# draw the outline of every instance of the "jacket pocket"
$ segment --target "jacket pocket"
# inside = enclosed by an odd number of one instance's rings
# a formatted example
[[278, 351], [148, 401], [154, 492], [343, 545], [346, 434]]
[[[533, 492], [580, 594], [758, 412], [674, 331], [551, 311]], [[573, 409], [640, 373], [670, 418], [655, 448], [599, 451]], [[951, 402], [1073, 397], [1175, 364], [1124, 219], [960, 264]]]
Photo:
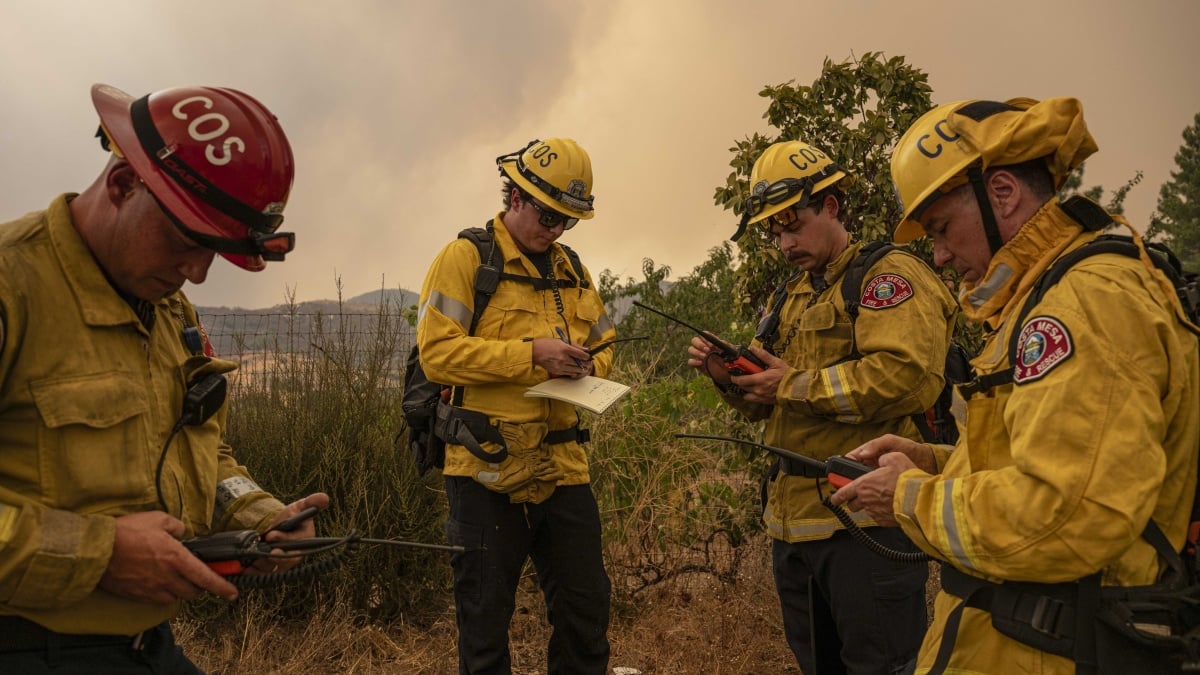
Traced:
[[145, 417], [149, 410], [148, 395], [143, 384], [132, 374], [124, 372], [107, 372], [83, 376], [42, 380], [31, 383], [32, 395], [43, 424], [38, 437], [39, 466], [43, 493], [50, 501], [50, 506], [84, 513], [153, 500], [152, 488], [153, 452], [149, 449]]
[[492, 297], [475, 330], [474, 335], [491, 339], [498, 339], [502, 337], [521, 337], [533, 334], [534, 327], [539, 324], [538, 317], [534, 304], [538, 296], [529, 292], [529, 287], [515, 288], [508, 284], [502, 284]]
[[598, 294], [591, 292], [584, 292], [582, 296], [573, 304], [574, 310], [574, 317], [590, 326], [596, 324], [599, 320], [604, 311], [603, 303]]
[[801, 368], [823, 368], [844, 361], [853, 351], [853, 330], [850, 323], [839, 319], [838, 311], [833, 304], [827, 302], [817, 304], [805, 311], [792, 326], [782, 328], [783, 338], [778, 348], [786, 360]]

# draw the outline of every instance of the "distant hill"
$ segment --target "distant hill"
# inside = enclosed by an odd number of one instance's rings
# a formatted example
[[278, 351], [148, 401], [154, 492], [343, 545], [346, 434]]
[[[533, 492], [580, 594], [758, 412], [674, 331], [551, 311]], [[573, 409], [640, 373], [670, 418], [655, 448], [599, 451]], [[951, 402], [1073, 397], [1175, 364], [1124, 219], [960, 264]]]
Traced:
[[[300, 302], [293, 306], [282, 304], [260, 309], [233, 308], [221, 306], [197, 306], [203, 325], [218, 354], [229, 355], [258, 350], [305, 350], [317, 333], [332, 335], [340, 331], [365, 337], [373, 335], [381, 304], [387, 302], [390, 318], [417, 303], [417, 293], [403, 289], [381, 289], [345, 299], [340, 303], [336, 300], [320, 300]], [[401, 321], [396, 329], [403, 335], [412, 332], [406, 321]], [[280, 346], [281, 341], [291, 345]]]
[[[316, 300], [296, 303], [294, 307], [284, 304], [258, 309], [233, 308], [221, 306], [196, 306], [203, 324], [218, 353], [224, 355], [240, 353], [246, 350], [270, 349], [285, 335], [302, 345], [310, 343], [315, 333], [329, 334], [340, 329], [362, 335], [372, 335], [381, 303], [388, 303], [389, 315], [406, 310], [418, 302], [418, 293], [404, 289], [380, 289], [344, 299], [340, 304], [337, 300]], [[608, 305], [609, 318], [617, 324], [628, 314], [634, 297], [623, 297]], [[406, 321], [396, 328], [402, 333], [412, 332]], [[664, 293], [668, 292], [673, 282], [662, 281], [660, 287]], [[345, 327], [341, 326], [343, 319], [348, 323]]]
[[[393, 308], [405, 309], [417, 303], [418, 293], [405, 289], [380, 289], [344, 299], [341, 304], [343, 313], [367, 313], [376, 311], [382, 302], [390, 303]], [[250, 309], [239, 307], [215, 306], [196, 306], [200, 315], [252, 315], [285, 314], [290, 312], [289, 305], [279, 304], [266, 308]], [[338, 300], [314, 300], [296, 303], [295, 310], [297, 314], [336, 314], [339, 310]]]
[[349, 303], [365, 305], [376, 307], [383, 302], [387, 302], [404, 309], [416, 304], [419, 297], [417, 293], [402, 288], [400, 289], [381, 289], [355, 296], [347, 301]]

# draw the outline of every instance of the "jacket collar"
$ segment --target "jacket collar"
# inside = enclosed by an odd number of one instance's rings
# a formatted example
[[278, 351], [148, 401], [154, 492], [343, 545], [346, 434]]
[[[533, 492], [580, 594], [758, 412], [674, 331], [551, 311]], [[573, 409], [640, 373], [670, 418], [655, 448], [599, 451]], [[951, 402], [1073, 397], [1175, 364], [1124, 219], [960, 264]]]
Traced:
[[141, 323], [132, 309], [111, 284], [93, 255], [80, 236], [72, 220], [69, 203], [77, 194], [68, 192], [56, 198], [47, 209], [47, 229], [53, 250], [69, 286], [79, 314], [89, 326], [112, 326]]
[[[503, 221], [504, 212], [500, 212], [492, 221], [495, 239], [505, 262], [506, 269], [510, 264], [519, 266], [523, 268], [527, 276], [539, 277], [543, 275], [527, 256], [522, 253], [513, 239]], [[561, 279], [565, 275], [574, 278], [574, 274], [567, 262], [567, 257], [560, 244], [556, 240], [547, 251], [552, 263], [555, 276]]]
[[849, 265], [857, 256], [864, 245], [862, 242], [851, 239], [845, 249], [829, 263], [822, 274], [814, 274], [806, 272], [802, 274], [796, 274], [790, 283], [798, 283], [804, 279], [808, 279], [813, 288], [821, 292], [837, 281], [846, 271]]
[[1061, 210], [1057, 198], [1053, 198], [1041, 207], [993, 257], [985, 275], [977, 285], [964, 284], [959, 299], [964, 315], [974, 321], [987, 323], [993, 329], [999, 327], [1014, 307], [1014, 300], [1023, 297], [1045, 269], [1082, 233], [1082, 227]]

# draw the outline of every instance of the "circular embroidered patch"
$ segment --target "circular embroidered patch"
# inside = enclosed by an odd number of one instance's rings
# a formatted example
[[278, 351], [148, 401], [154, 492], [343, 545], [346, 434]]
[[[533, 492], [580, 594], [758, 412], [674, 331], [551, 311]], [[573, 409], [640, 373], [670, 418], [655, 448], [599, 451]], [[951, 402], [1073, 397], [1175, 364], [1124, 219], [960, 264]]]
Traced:
[[1019, 337], [1013, 379], [1015, 383], [1022, 383], [1040, 379], [1056, 366], [1070, 357], [1073, 352], [1073, 345], [1069, 331], [1059, 320], [1048, 316], [1039, 316], [1028, 321], [1022, 329]]
[[860, 300], [860, 305], [867, 308], [878, 309], [896, 306], [913, 296], [913, 289], [911, 285], [904, 277], [893, 274], [882, 274], [875, 277], [868, 283]]

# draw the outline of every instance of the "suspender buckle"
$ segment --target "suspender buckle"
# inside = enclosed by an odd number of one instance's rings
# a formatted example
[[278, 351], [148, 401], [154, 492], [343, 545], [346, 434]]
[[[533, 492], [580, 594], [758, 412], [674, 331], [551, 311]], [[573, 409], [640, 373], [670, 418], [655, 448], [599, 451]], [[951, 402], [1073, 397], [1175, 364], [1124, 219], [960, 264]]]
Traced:
[[1030, 620], [1030, 626], [1039, 632], [1054, 638], [1064, 637], [1063, 633], [1059, 632], [1059, 621], [1066, 605], [1063, 601], [1044, 595], [1039, 595], [1036, 600]]

